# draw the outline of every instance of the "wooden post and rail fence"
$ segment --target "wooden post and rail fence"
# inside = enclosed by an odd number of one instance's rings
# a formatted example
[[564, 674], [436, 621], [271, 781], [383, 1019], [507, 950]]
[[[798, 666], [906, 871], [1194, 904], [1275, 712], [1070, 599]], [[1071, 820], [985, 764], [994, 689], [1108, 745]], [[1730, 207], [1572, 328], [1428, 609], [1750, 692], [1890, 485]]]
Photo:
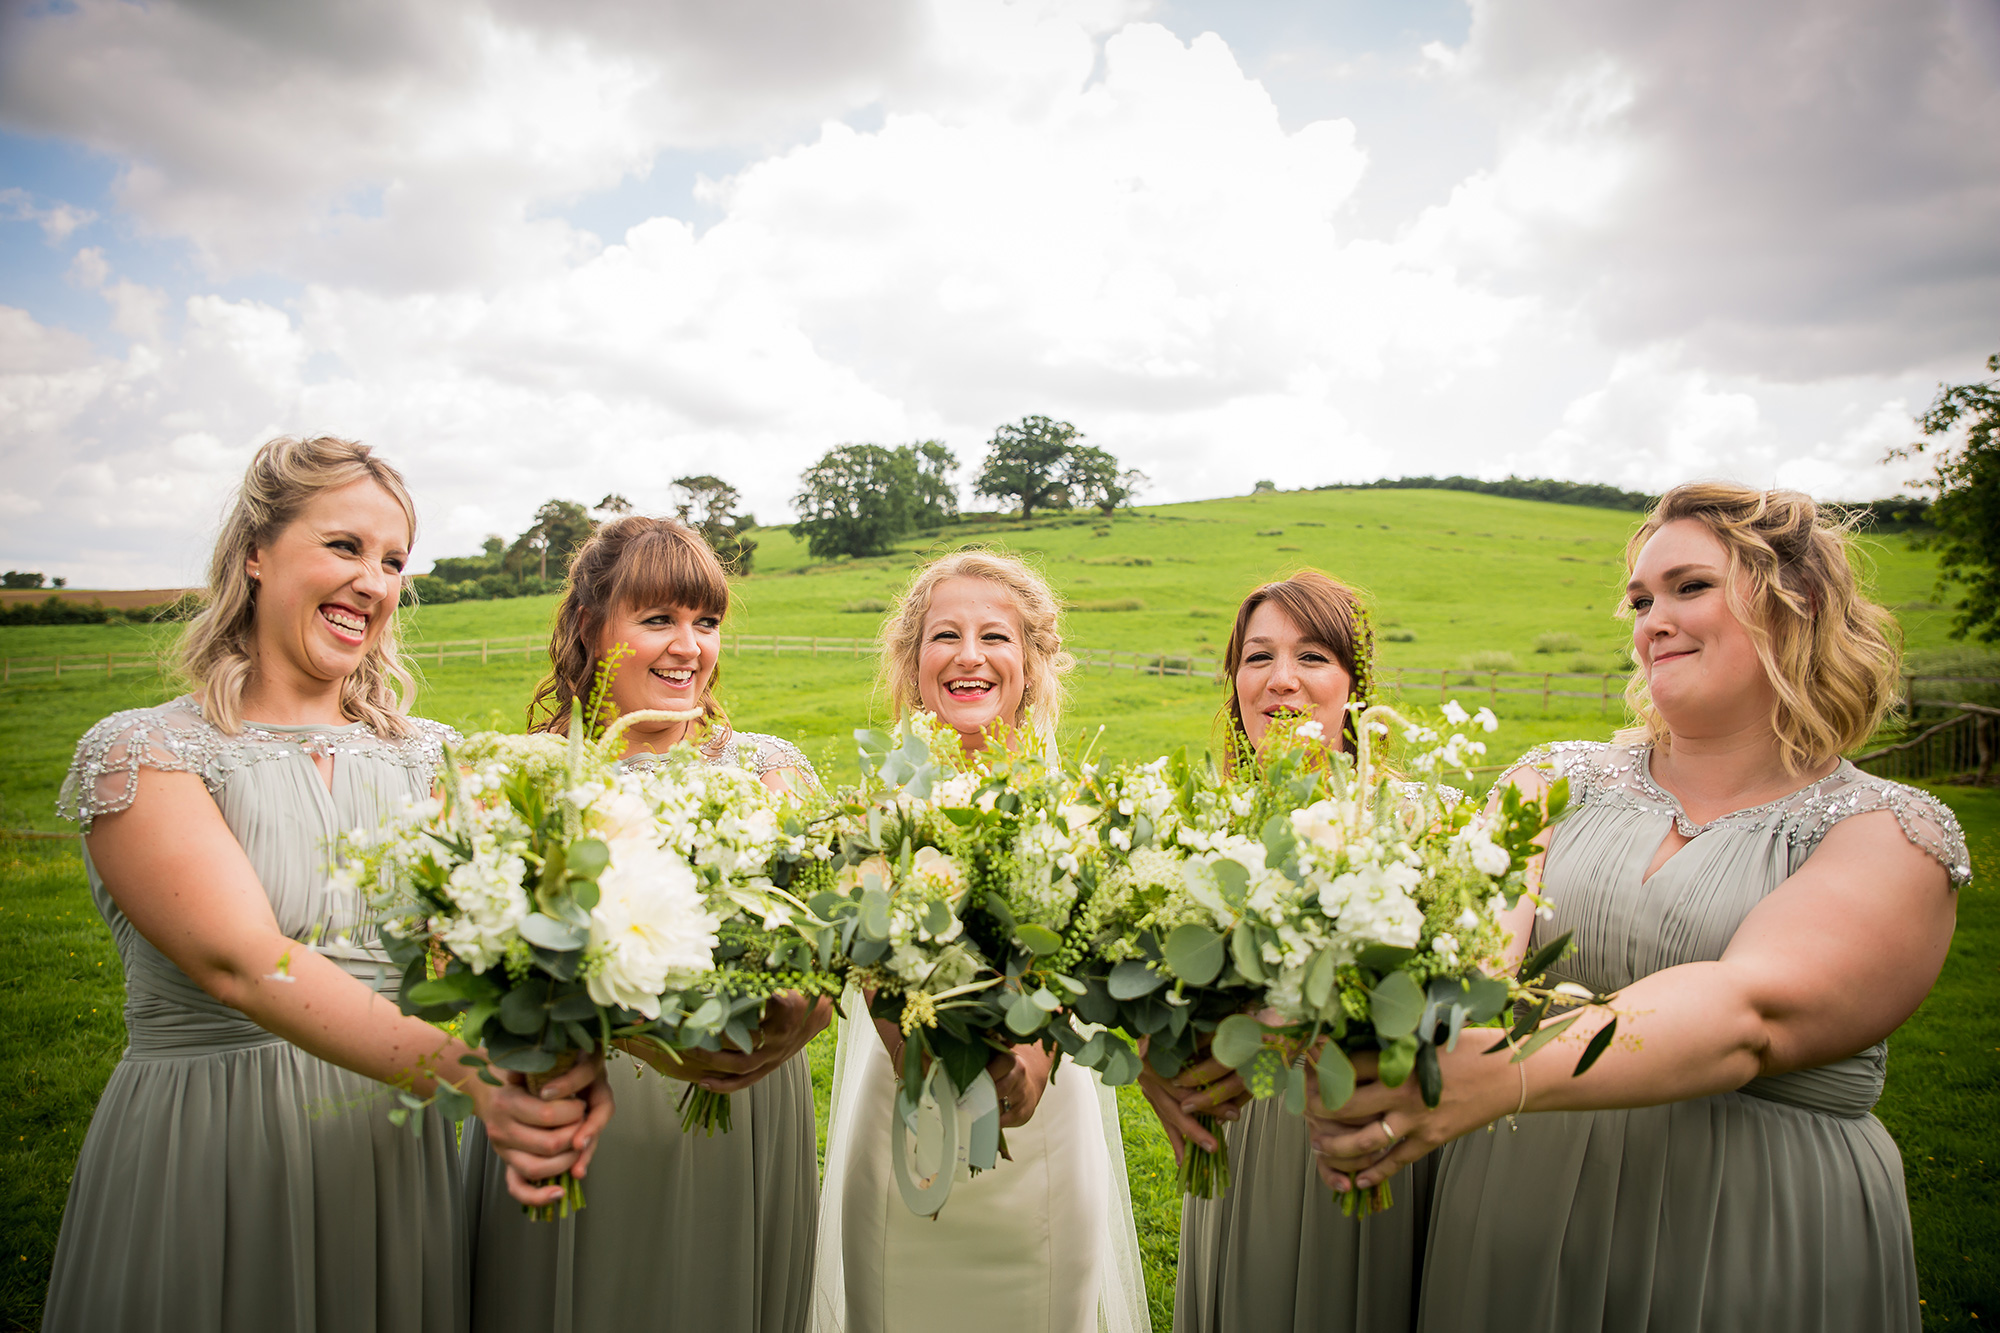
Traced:
[[[1966, 777], [1989, 782], [2000, 745], [2000, 706], [1963, 697], [1969, 693], [2000, 702], [2000, 678], [1977, 676], [1911, 676], [1904, 677], [1901, 711], [1905, 721], [1905, 738], [1858, 755], [1854, 762], [1879, 775], [1893, 778]], [[1386, 693], [1426, 701], [1434, 688], [1440, 704], [1454, 697], [1463, 705], [1498, 707], [1503, 696], [1539, 699], [1545, 714], [1554, 700], [1591, 700], [1603, 714], [1621, 708], [1626, 674], [1399, 667], [1380, 667], [1377, 680]], [[42, 677], [162, 673], [162, 658], [145, 652], [0, 657], [0, 686]], [[441, 640], [405, 644], [407, 656], [419, 666], [457, 662], [545, 664], [546, 638], [532, 635], [501, 638]], [[1074, 651], [1079, 670], [1170, 677], [1215, 679], [1223, 667], [1219, 657], [1084, 647]], [[858, 659], [876, 654], [876, 640], [863, 637], [725, 633], [725, 652]]]

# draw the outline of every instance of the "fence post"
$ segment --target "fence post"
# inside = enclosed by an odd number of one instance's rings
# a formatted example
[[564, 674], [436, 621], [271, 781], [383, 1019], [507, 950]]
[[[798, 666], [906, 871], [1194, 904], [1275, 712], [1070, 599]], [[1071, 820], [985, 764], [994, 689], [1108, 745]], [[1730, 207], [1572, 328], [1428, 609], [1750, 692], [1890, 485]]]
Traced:
[[485, 639], [480, 640], [481, 648], [481, 661], [483, 666], [488, 665], [488, 657], [489, 641]]
[[1546, 715], [1548, 710], [1550, 695], [1550, 673], [1544, 673], [1543, 702], [1544, 714]]
[[1491, 671], [1489, 681], [1489, 707], [1497, 708], [1497, 683], [1498, 669]]
[[53, 668], [54, 678], [59, 679], [61, 670], [61, 656], [59, 654], [54, 657], [54, 666]]
[[819, 650], [819, 637], [815, 635], [811, 640], [811, 645], [810, 649], [812, 657], [817, 658]]
[[1608, 710], [1609, 685], [1610, 673], [1605, 673], [1601, 681], [1601, 691], [1600, 710], [1601, 714]]
[[1449, 669], [1440, 669], [1440, 695], [1439, 704], [1441, 708], [1447, 701], [1446, 697], [1448, 685]]
[[11, 683], [11, 656], [0, 660], [4, 662], [4, 667], [0, 667], [0, 683]]
[[114, 673], [114, 663], [113, 654], [107, 652], [106, 659], [107, 678], [110, 678]]

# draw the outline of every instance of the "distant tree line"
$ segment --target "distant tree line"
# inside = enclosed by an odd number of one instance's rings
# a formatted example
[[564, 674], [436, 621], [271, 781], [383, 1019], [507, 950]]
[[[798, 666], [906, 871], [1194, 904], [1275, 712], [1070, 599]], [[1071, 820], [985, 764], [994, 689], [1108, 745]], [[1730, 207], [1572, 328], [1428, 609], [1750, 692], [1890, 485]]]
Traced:
[[53, 595], [39, 602], [23, 601], [0, 606], [0, 626], [126, 624], [188, 619], [203, 603], [198, 593], [188, 592], [175, 601], [151, 606], [122, 609], [105, 607], [100, 602], [84, 603], [69, 601]]
[[1508, 477], [1497, 482], [1455, 475], [1441, 478], [1431, 476], [1387, 478], [1361, 483], [1336, 483], [1313, 488], [1318, 490], [1381, 489], [1427, 489], [1460, 491], [1547, 502], [1643, 512], [1650, 510], [1658, 496], [1595, 483], [1582, 483], [1540, 478]]
[[[1334, 483], [1312, 488], [1317, 491], [1375, 489], [1429, 489], [1462, 491], [1530, 500], [1647, 513], [1658, 500], [1658, 495], [1626, 490], [1601, 483], [1582, 483], [1543, 478], [1510, 477], [1495, 482], [1462, 476], [1385, 478], [1362, 483]], [[1920, 497], [1906, 496], [1859, 502], [1827, 501], [1825, 506], [1855, 520], [1861, 530], [1889, 532], [1928, 528], [1933, 522], [1931, 502]], [[1258, 481], [1254, 494], [1274, 490], [1271, 482]]]
[[41, 572], [10, 570], [0, 574], [0, 589], [38, 589], [44, 586], [45, 582], [54, 588], [61, 589], [66, 586], [66, 578], [58, 577], [49, 582]]

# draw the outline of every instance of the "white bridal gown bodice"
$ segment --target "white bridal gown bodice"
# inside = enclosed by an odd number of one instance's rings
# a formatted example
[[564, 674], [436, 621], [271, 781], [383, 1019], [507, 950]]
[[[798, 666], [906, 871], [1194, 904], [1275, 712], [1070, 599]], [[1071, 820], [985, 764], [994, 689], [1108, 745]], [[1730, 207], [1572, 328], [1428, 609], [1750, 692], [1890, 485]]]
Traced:
[[944, 1329], [957, 1333], [1142, 1333], [1150, 1329], [1113, 1095], [1091, 1072], [1064, 1061], [1028, 1125], [1005, 1131], [1010, 1158], [973, 1178], [960, 1177], [938, 1219], [917, 1216], [905, 1205], [892, 1178], [891, 1133], [895, 1080], [890, 1061], [857, 995], [849, 994], [840, 1034], [822, 1199], [813, 1333], [884, 1333]]

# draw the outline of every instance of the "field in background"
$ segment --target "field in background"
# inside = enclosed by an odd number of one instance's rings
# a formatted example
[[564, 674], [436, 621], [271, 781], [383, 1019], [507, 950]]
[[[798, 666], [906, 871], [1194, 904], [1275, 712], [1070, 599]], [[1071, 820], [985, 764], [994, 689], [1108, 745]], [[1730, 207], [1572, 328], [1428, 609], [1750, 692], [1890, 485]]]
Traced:
[[[758, 574], [736, 585], [729, 629], [747, 634], [868, 636], [915, 566], [972, 536], [1031, 555], [1072, 605], [1067, 634], [1078, 646], [1219, 657], [1238, 598], [1254, 584], [1310, 564], [1357, 583], [1372, 594], [1384, 666], [1462, 669], [1475, 654], [1509, 653], [1522, 671], [1614, 670], [1626, 627], [1613, 617], [1632, 514], [1442, 492], [1298, 493], [1162, 507], [1121, 515], [998, 525], [904, 546], [883, 559], [814, 564], [783, 530], [758, 532]], [[0, 1074], [16, 1092], [0, 1115], [0, 1233], [8, 1238], [0, 1322], [34, 1323], [68, 1177], [92, 1105], [123, 1043], [116, 956], [85, 892], [74, 841], [0, 840]], [[1892, 1076], [1881, 1112], [1905, 1151], [1929, 1327], [1963, 1327], [1970, 1314], [2000, 1318], [2000, 1215], [1995, 1205], [1991, 1126], [2000, 1119], [2000, 915], [1977, 887], [1966, 896], [1945, 976], [1920, 1014], [1893, 1039]], [[51, 805], [78, 734], [108, 711], [159, 702], [171, 689], [156, 672], [124, 669], [23, 678], [0, 690], [0, 828], [60, 830]], [[863, 657], [749, 653], [724, 657], [720, 693], [739, 725], [798, 739], [831, 782], [853, 780], [850, 731], [869, 720], [873, 661]], [[1207, 739], [1220, 691], [1211, 681], [1087, 670], [1074, 677], [1065, 744], [1073, 750], [1105, 728], [1097, 749], [1112, 758], [1143, 757]], [[1169, 1328], [1178, 1206], [1165, 1139], [1131, 1092], [1120, 1100], [1156, 1327]], [[519, 727], [539, 662], [456, 660], [424, 665], [419, 711], [466, 729]], [[1896, 536], [1868, 543], [1880, 599], [1895, 607], [1914, 651], [1944, 650], [1950, 615], [1931, 605], [1932, 559]], [[1493, 759], [1505, 759], [1544, 739], [1607, 736], [1621, 717], [1591, 701], [1501, 696]], [[405, 621], [412, 644], [545, 633], [553, 598], [418, 607]], [[0, 627], [0, 656], [153, 651], [170, 632], [159, 626]], [[1947, 791], [1968, 826], [1981, 879], [2000, 875], [2000, 794]], [[822, 1109], [831, 1044], [814, 1049]], [[1469, 703], [1485, 699], [1484, 677], [1453, 689]], [[1576, 646], [1537, 654], [1543, 635], [1572, 636]], [[1411, 697], [1435, 705], [1435, 683]]]

